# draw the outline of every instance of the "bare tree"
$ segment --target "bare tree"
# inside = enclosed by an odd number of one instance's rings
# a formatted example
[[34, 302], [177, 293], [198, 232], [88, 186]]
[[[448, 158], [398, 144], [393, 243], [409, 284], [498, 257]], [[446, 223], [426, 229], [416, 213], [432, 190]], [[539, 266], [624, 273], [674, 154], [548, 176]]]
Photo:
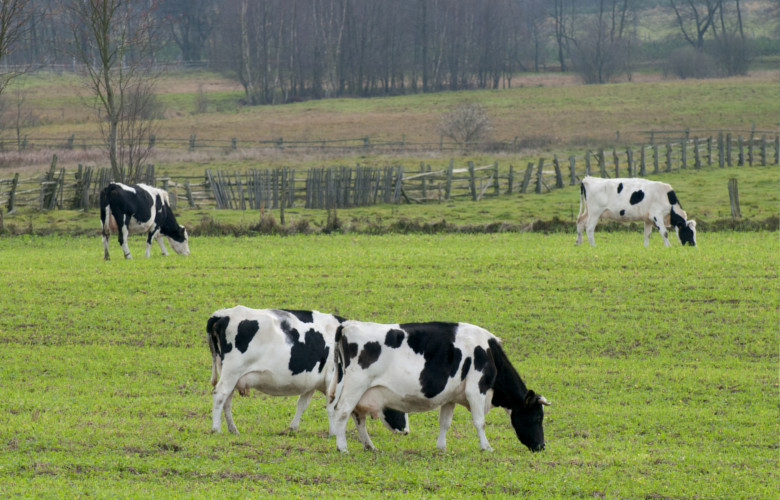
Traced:
[[437, 129], [440, 134], [451, 139], [455, 142], [462, 146], [467, 147], [473, 146], [485, 137], [492, 127], [491, 121], [487, 114], [486, 108], [476, 103], [459, 105], [452, 111], [441, 116]]
[[217, 0], [161, 0], [158, 14], [166, 23], [173, 40], [179, 48], [183, 59], [188, 62], [198, 62], [202, 60], [204, 47], [214, 28], [217, 19], [218, 9]]
[[712, 29], [716, 16], [721, 8], [722, 0], [669, 0], [672, 8], [674, 12], [677, 23], [686, 41], [697, 49], [703, 49], [706, 33]]
[[126, 178], [125, 165], [130, 173], [139, 166], [145, 155], [140, 152], [142, 140], [141, 136], [145, 136], [147, 147], [151, 149], [152, 143], [148, 140], [149, 126], [141, 123], [150, 115], [142, 115], [149, 101], [148, 94], [152, 93], [156, 76], [150, 66], [154, 35], [153, 18], [149, 9], [131, 0], [71, 0], [67, 5], [71, 17], [74, 55], [83, 65], [86, 74], [88, 87], [94, 96], [102, 133], [107, 150], [114, 180], [122, 181]]
[[592, 84], [606, 83], [625, 68], [628, 62], [628, 50], [630, 43], [630, 38], [625, 34], [626, 20], [629, 12], [630, 0], [599, 0], [595, 18], [589, 22], [585, 22], [585, 27], [577, 36], [572, 38], [572, 65], [579, 74], [585, 83]]
[[[33, 13], [32, 6], [30, 0], [2, 0], [0, 3], [0, 63], [5, 62], [20, 41], [30, 29], [31, 25], [29, 21]], [[21, 68], [4, 68], [4, 71], [0, 72], [0, 96], [10, 81], [15, 78], [26, 72], [29, 66]]]

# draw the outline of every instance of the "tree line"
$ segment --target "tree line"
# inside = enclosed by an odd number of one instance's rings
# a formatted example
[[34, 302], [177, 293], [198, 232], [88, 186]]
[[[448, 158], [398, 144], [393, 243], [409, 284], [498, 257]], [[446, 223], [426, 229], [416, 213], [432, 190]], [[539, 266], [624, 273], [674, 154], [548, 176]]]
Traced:
[[[338, 96], [364, 96], [510, 86], [516, 72], [549, 69], [578, 72], [586, 83], [605, 83], [620, 75], [630, 75], [641, 58], [643, 42], [636, 33], [651, 11], [666, 13], [675, 50], [670, 50], [669, 72], [694, 71], [703, 64], [711, 71], [729, 75], [746, 73], [750, 46], [743, 20], [744, 0], [384, 0], [378, 3], [353, 0], [81, 0], [3, 0], [0, 22], [11, 16], [22, 27], [9, 42], [15, 45], [1, 56], [5, 64], [72, 64], [84, 47], [77, 25], [91, 22], [72, 14], [80, 9], [92, 9], [128, 19], [138, 35], [132, 42], [155, 41], [155, 51], [122, 51], [123, 64], [130, 64], [135, 56], [150, 57], [158, 61], [181, 61], [217, 70], [242, 83], [247, 104], [279, 103], [302, 99]], [[777, 17], [777, 2], [767, 3], [768, 15]], [[91, 50], [100, 50], [93, 39]]]

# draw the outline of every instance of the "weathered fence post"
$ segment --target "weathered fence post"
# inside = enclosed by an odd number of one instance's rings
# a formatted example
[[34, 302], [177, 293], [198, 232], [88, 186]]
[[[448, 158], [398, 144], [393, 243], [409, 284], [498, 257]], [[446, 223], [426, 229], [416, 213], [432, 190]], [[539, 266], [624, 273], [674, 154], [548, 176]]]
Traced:
[[508, 180], [508, 188], [506, 192], [506, 194], [511, 195], [513, 191], [514, 175], [513, 165], [510, 163], [509, 167]]
[[473, 161], [468, 161], [469, 184], [470, 190], [473, 202], [477, 200], [477, 195], [476, 191], [475, 178], [474, 164]]
[[534, 164], [530, 161], [527, 166], [521, 187], [520, 191], [522, 194], [526, 193], [528, 185], [530, 184], [531, 177], [533, 173]]
[[543, 173], [544, 158], [540, 158], [538, 164], [537, 174], [537, 178], [535, 192], [539, 195], [542, 191], [542, 187], [543, 181], [542, 177]]
[[19, 180], [19, 174], [15, 172], [11, 185], [11, 187], [7, 204], [7, 209], [9, 213], [13, 213], [15, 210], [15, 198]]
[[734, 166], [733, 165], [732, 158], [732, 140], [731, 133], [727, 133], [726, 136], [726, 164], [730, 167]]
[[699, 138], [695, 136], [694, 141], [694, 168], [696, 169], [700, 169], [701, 167], [700, 157], [699, 152]]
[[450, 197], [451, 188], [453, 172], [453, 160], [451, 159], [448, 166], [446, 174], [445, 189], [445, 200], [449, 199]]
[[761, 166], [766, 166], [766, 135], [762, 135], [761, 139], [760, 148]]
[[656, 174], [659, 172], [659, 157], [658, 144], [653, 143], [653, 173]]
[[775, 137], [774, 144], [774, 164], [776, 165], [780, 164], [780, 135], [776, 135]]
[[618, 178], [620, 177], [619, 170], [619, 159], [616, 150], [617, 149], [613, 147], [613, 159], [615, 171], [615, 177]]
[[666, 146], [666, 172], [671, 172], [672, 168], [672, 148], [671, 143], [667, 141]]
[[646, 149], [644, 145], [642, 145], [640, 151], [640, 171], [639, 173], [640, 177], [644, 177], [646, 174], [646, 153], [645, 149]]
[[585, 175], [590, 177], [591, 173], [591, 166], [590, 161], [591, 163], [590, 155], [591, 157], [591, 152], [592, 151], [588, 150], [585, 155]]
[[681, 142], [681, 168], [686, 170], [687, 166], [687, 154], [688, 136], [688, 132], [686, 129], [686, 135], [685, 139]]
[[189, 138], [189, 151], [194, 151], [196, 142], [196, 134], [191, 134]]
[[719, 168], [725, 168], [725, 145], [724, 138], [722, 130], [718, 136], [718, 160]]
[[[425, 200], [427, 196], [426, 181], [426, 177], [423, 175], [421, 175], [421, 185], [422, 199]], [[424, 174], [425, 173], [424, 162], [420, 162], [420, 174]]]
[[556, 182], [555, 187], [558, 188], [562, 188], [563, 186], [562, 175], [558, 159], [556, 154], [554, 154], [554, 157], [553, 162], [556, 178]]
[[573, 155], [569, 157], [570, 171], [570, 185], [576, 185], [576, 179], [575, 162], [575, 158]]
[[599, 148], [598, 155], [598, 160], [600, 172], [600, 176], [603, 178], [607, 178], [605, 157], [603, 148]]
[[628, 147], [626, 152], [628, 168], [628, 176], [631, 177], [636, 177], [636, 172], [633, 157], [633, 152], [632, 148]]
[[754, 158], [754, 149], [755, 135], [754, 131], [751, 131], [751, 133], [748, 144], [748, 150], [747, 154], [748, 160], [748, 166], [753, 166]]
[[728, 182], [728, 188], [730, 201], [731, 213], [732, 218], [740, 218], [741, 214], [739, 205], [738, 190], [738, 184], [736, 178], [730, 178]]
[[745, 162], [743, 138], [740, 134], [738, 137], [738, 155], [737, 166], [744, 166]]
[[494, 187], [494, 194], [497, 196], [501, 195], [500, 194], [499, 173], [498, 161], [494, 161], [493, 177], [495, 182]]
[[707, 163], [708, 167], [713, 165], [712, 164], [712, 136], [708, 136], [707, 141]]

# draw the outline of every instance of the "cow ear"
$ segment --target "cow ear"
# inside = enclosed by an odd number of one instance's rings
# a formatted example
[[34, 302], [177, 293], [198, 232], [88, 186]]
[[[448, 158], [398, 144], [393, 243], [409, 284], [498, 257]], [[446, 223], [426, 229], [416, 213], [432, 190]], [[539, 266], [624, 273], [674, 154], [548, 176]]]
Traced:
[[529, 406], [535, 403], [537, 398], [536, 394], [533, 390], [529, 390], [526, 394], [524, 401], [525, 406]]

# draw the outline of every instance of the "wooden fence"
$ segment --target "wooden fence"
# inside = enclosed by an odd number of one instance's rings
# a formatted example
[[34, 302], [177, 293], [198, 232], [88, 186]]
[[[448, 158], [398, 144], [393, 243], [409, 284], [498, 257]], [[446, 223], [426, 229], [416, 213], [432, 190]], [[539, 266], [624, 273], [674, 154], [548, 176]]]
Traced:
[[[600, 149], [577, 156], [542, 158], [523, 166], [491, 164], [478, 167], [471, 162], [457, 167], [452, 160], [447, 168], [432, 170], [430, 165], [373, 167], [360, 165], [301, 169], [253, 169], [244, 172], [206, 171], [203, 176], [156, 177], [153, 165], [137, 169], [128, 183], [142, 182], [169, 190], [172, 207], [256, 210], [263, 208], [338, 208], [385, 203], [421, 203], [461, 198], [476, 200], [505, 193], [545, 192], [568, 185], [575, 185], [585, 174], [606, 177], [633, 177], [690, 168], [714, 167], [718, 168], [780, 164], [780, 134], [769, 139], [764, 135], [746, 140], [721, 133], [716, 136], [645, 145], [638, 148]], [[0, 180], [0, 206], [11, 212], [22, 206], [42, 209], [89, 209], [97, 207], [100, 190], [111, 180], [110, 169], [79, 166], [74, 172], [58, 169], [55, 155], [49, 170], [41, 175], [21, 180], [18, 174]]]

